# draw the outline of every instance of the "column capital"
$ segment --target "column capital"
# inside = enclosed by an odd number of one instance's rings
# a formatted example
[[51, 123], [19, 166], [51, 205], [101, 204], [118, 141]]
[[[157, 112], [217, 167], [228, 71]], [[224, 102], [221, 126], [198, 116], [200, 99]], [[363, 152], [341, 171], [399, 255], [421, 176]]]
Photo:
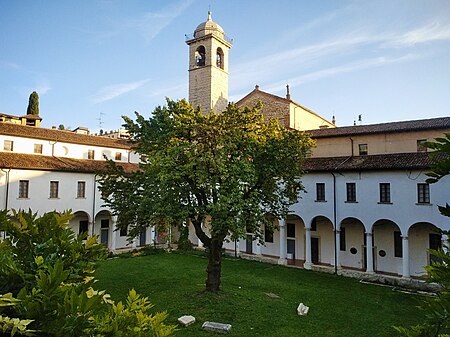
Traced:
[[404, 240], [408, 240], [408, 235], [401, 235], [401, 238]]
[[374, 234], [371, 232], [365, 232], [365, 235], [367, 236], [371, 236]]
[[305, 227], [305, 231], [310, 232], [311, 230], [311, 228], [309, 227]]

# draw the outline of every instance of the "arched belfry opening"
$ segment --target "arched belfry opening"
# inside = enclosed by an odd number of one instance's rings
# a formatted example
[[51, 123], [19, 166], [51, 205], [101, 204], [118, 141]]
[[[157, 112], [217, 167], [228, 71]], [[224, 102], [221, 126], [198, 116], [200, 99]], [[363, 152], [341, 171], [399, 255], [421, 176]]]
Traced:
[[189, 101], [194, 107], [201, 106], [203, 112], [207, 113], [211, 110], [218, 112], [225, 111], [228, 103], [228, 54], [229, 50], [232, 46], [232, 40], [226, 36], [223, 29], [211, 19], [211, 12], [208, 12], [208, 19], [204, 22], [198, 25], [194, 32], [186, 35], [186, 42], [189, 47]]
[[195, 61], [197, 66], [205, 66], [206, 58], [206, 51], [204, 46], [202, 45], [198, 47], [195, 53]]
[[219, 47], [217, 48], [216, 57], [216, 66], [222, 69], [224, 69], [224, 55], [223, 50]]

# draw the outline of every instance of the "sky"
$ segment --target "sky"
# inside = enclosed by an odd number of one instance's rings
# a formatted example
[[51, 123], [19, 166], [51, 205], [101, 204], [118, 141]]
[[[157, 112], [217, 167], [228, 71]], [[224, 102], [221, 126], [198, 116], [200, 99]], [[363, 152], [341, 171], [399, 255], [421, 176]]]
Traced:
[[379, 0], [375, 1], [297, 0], [97, 0], [58, 1], [54, 0], [0, 0], [0, 112], [12, 115], [25, 115], [31, 91], [38, 91], [43, 127], [63, 125], [67, 128], [88, 127], [93, 132], [116, 130], [122, 126], [122, 115], [133, 116], [135, 110], [147, 118], [158, 105], [164, 105], [166, 97], [173, 99], [188, 98], [188, 47], [185, 42], [185, 34], [191, 34], [200, 23], [206, 21], [208, 10], [212, 11], [212, 17], [234, 41], [229, 56], [229, 101], [237, 101], [259, 85], [261, 90], [284, 97], [289, 83], [291, 99], [330, 120], [334, 114], [338, 126], [352, 125], [360, 114], [364, 124], [450, 116], [450, 0]]

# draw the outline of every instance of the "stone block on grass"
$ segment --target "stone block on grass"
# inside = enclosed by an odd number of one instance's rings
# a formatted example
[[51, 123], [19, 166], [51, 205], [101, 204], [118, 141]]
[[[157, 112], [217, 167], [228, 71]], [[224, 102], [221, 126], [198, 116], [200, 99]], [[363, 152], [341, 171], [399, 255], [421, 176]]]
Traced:
[[218, 333], [226, 333], [230, 332], [232, 326], [230, 325], [232, 324], [227, 324], [212, 322], [208, 322], [208, 321], [203, 323], [202, 328], [203, 329], [207, 331]]
[[186, 327], [194, 323], [195, 323], [195, 317], [194, 317], [190, 315], [185, 315], [178, 318], [178, 323], [185, 327]]

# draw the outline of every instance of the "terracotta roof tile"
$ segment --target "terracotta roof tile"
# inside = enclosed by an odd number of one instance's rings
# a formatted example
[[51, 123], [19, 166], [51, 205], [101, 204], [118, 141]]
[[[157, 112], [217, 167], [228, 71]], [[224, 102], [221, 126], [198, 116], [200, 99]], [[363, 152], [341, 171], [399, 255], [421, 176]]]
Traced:
[[[8, 152], [0, 152], [0, 168], [7, 169], [18, 169], [33, 170], [54, 171], [75, 172], [94, 173], [105, 170], [107, 163], [103, 160], [90, 160], [48, 156], [18, 153]], [[121, 166], [128, 172], [137, 170], [140, 165], [131, 163], [116, 162], [117, 165]]]
[[[344, 157], [332, 157], [308, 158], [305, 162], [305, 170], [309, 172], [322, 172], [357, 171], [384, 170], [396, 170], [429, 169], [434, 161], [435, 160], [430, 158], [430, 153], [421, 152], [419, 153], [410, 153], [388, 154], [362, 156]], [[444, 155], [436, 158], [437, 160], [444, 158]]]
[[450, 117], [437, 118], [420, 120], [416, 120], [397, 122], [386, 123], [367, 125], [362, 125], [342, 127], [318, 129], [308, 131], [312, 138], [317, 138], [334, 137], [384, 133], [393, 133], [428, 130], [437, 130], [450, 129]]
[[40, 139], [70, 143], [89, 145], [95, 146], [119, 148], [124, 149], [131, 149], [131, 144], [125, 140], [91, 135], [80, 134], [69, 131], [28, 126], [11, 123], [4, 123], [0, 122], [0, 134], [13, 136]]

